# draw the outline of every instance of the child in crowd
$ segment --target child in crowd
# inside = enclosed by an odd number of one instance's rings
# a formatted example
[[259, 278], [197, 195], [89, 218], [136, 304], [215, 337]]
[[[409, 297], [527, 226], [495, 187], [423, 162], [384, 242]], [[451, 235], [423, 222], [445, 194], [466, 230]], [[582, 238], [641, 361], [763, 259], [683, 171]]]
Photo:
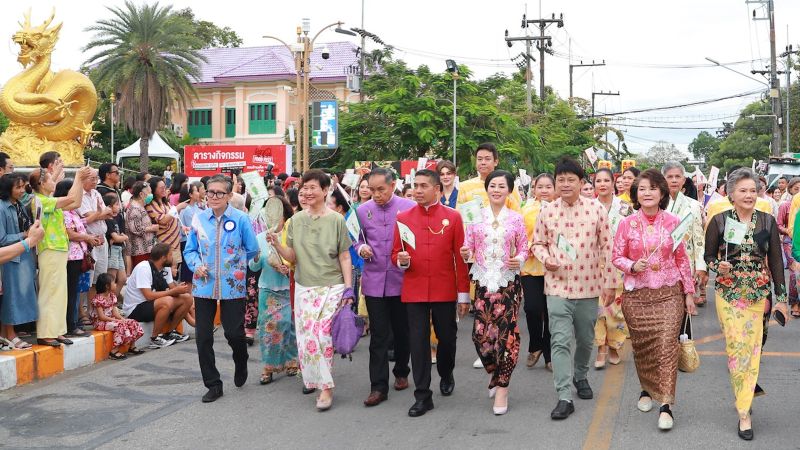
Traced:
[[144, 352], [136, 348], [135, 343], [144, 333], [142, 327], [136, 320], [123, 318], [116, 306], [117, 302], [116, 295], [116, 283], [110, 274], [104, 273], [99, 276], [96, 285], [97, 294], [91, 301], [92, 310], [91, 314], [95, 330], [102, 331], [113, 331], [113, 347], [109, 355], [109, 359], [118, 360], [126, 359], [126, 355], [120, 352], [121, 346], [129, 344], [128, 353], [136, 355]]
[[119, 198], [116, 193], [108, 193], [103, 196], [104, 205], [112, 209], [112, 217], [105, 220], [107, 228], [106, 239], [109, 243], [109, 253], [108, 272], [115, 281], [119, 290], [115, 290], [114, 293], [118, 298], [122, 288], [127, 280], [123, 250], [128, 238], [125, 232], [125, 223], [124, 219], [120, 213], [121, 206]]

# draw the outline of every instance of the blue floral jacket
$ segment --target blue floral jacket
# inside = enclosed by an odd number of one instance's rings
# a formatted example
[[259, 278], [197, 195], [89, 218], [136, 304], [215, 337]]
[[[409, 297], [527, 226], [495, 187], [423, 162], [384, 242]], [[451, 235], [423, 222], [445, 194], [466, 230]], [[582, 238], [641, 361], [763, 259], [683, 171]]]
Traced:
[[209, 275], [202, 279], [195, 274], [192, 293], [195, 297], [222, 300], [246, 298], [246, 272], [248, 259], [253, 258], [259, 249], [254, 230], [247, 214], [228, 205], [220, 219], [216, 219], [211, 208], [196, 213], [203, 230], [198, 237], [198, 230], [194, 229], [189, 233], [183, 255], [185, 262], [193, 272], [205, 264]]

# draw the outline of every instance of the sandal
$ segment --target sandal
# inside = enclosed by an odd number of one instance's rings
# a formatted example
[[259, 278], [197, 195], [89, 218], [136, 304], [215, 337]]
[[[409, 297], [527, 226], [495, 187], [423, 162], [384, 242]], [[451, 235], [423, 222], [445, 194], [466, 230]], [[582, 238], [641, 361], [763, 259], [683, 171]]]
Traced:
[[90, 334], [81, 328], [76, 328], [76, 329], [72, 331], [65, 336], [70, 337], [86, 337]]
[[271, 373], [262, 373], [259, 383], [262, 385], [270, 384], [273, 380], [273, 374]]
[[55, 340], [60, 343], [67, 345], [72, 345], [73, 343], [74, 342], [65, 337], [57, 337]]
[[124, 360], [127, 358], [125, 354], [123, 354], [118, 351], [119, 352], [113, 352], [109, 353], [109, 359], [116, 360]]
[[21, 350], [25, 349], [29, 349], [33, 346], [29, 343], [24, 341], [18, 337], [16, 337], [10, 341], [14, 348], [14, 349]]
[[40, 345], [55, 347], [60, 347], [62, 343], [55, 339], [37, 339], [37, 343]]
[[82, 317], [80, 320], [82, 325], [89, 326], [93, 324], [91, 318], [87, 317]]
[[137, 347], [130, 347], [127, 353], [133, 355], [140, 355], [146, 352], [145, 351], [145, 350], [138, 349]]
[[287, 376], [292, 377], [294, 377], [298, 375], [299, 371], [299, 369], [295, 367], [296, 368], [288, 368], [287, 371]]
[[608, 362], [613, 365], [617, 365], [620, 364], [621, 360], [621, 355], [619, 354], [619, 350], [614, 350], [615, 356], [610, 353], [609, 352]]

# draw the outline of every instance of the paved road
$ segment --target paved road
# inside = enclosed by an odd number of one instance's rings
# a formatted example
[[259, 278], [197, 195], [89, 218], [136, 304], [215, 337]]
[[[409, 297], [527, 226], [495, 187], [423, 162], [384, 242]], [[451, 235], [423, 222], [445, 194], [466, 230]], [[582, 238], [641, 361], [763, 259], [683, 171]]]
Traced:
[[724, 349], [712, 303], [695, 320], [695, 336], [709, 341], [699, 345], [703, 366], [695, 374], [679, 374], [675, 428], [666, 434], [656, 429], [657, 411], [644, 414], [635, 409], [639, 388], [629, 350], [622, 364], [602, 371], [591, 370], [589, 379], [595, 391], [594, 400], [576, 400], [576, 412], [566, 422], [552, 422], [548, 416], [556, 401], [551, 374], [540, 365], [530, 371], [521, 364], [512, 377], [509, 415], [494, 417], [485, 387], [488, 376], [470, 366], [476, 355], [470, 339], [471, 323], [460, 323], [455, 395], [446, 399], [434, 393], [435, 409], [422, 418], [410, 419], [405, 413], [413, 401], [411, 391], [391, 392], [389, 402], [367, 410], [361, 403], [368, 393], [367, 340], [361, 341], [352, 361], [337, 359], [335, 363], [337, 387], [334, 408], [322, 414], [314, 410], [314, 397], [300, 395], [301, 380], [282, 377], [268, 387], [256, 384], [259, 371], [257, 347], [251, 350], [250, 378], [244, 388], [233, 388], [230, 352], [218, 332], [216, 345], [218, 361], [226, 385], [224, 397], [213, 404], [201, 404], [200, 397], [205, 391], [200, 380], [193, 340], [120, 362], [110, 361], [0, 393], [0, 448], [171, 448], [521, 448], [612, 448], [619, 449], [660, 448], [800, 448], [795, 431], [800, 423], [800, 354], [797, 343], [800, 338], [800, 322], [792, 322], [784, 329], [773, 325], [762, 362], [761, 383], [769, 394], [754, 401], [754, 427], [757, 439], [748, 445], [736, 437], [736, 417], [725, 364]]

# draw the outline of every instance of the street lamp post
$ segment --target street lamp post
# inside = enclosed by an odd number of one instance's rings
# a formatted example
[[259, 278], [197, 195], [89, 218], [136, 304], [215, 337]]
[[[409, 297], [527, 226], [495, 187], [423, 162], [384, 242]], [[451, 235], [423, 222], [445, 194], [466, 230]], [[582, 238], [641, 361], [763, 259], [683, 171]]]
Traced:
[[[297, 45], [294, 49], [281, 39], [271, 36], [263, 36], [264, 38], [276, 40], [285, 46], [295, 58], [296, 82], [296, 96], [298, 100], [298, 110], [297, 145], [295, 151], [296, 165], [302, 173], [310, 168], [309, 149], [309, 138], [308, 134], [309, 124], [307, 119], [308, 113], [309, 91], [311, 72], [311, 57], [315, 40], [319, 37], [322, 32], [337, 25], [335, 32], [355, 36], [352, 31], [341, 28], [341, 21], [328, 25], [319, 30], [313, 38], [309, 39], [310, 27], [310, 19], [304, 18], [301, 26], [297, 27]], [[322, 59], [327, 59], [324, 53]]]
[[103, 100], [108, 99], [110, 104], [110, 144], [111, 162], [114, 163], [114, 123], [115, 119], [114, 110], [114, 105], [120, 94], [111, 93], [107, 98], [105, 91], [101, 91], [100, 95]]
[[453, 131], [452, 129], [453, 164], [456, 165], [457, 143], [457, 89], [458, 67], [455, 61], [451, 59], [446, 60], [447, 71], [451, 73], [453, 81], [453, 119], [452, 123]]

